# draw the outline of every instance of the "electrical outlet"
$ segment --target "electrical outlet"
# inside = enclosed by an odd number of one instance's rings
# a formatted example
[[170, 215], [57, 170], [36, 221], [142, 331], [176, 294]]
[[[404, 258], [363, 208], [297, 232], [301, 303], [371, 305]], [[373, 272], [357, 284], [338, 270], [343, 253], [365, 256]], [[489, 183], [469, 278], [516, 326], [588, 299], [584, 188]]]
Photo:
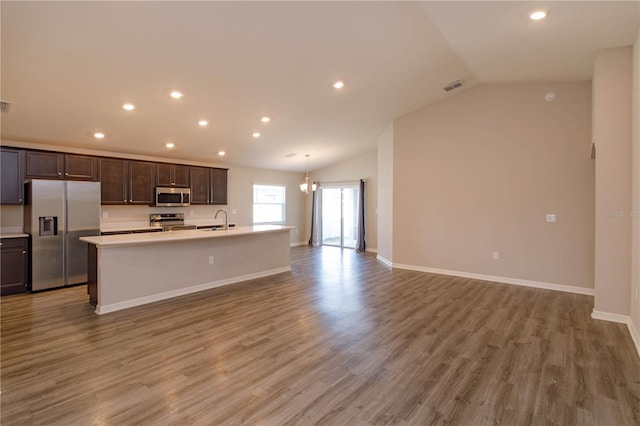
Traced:
[[557, 220], [556, 214], [546, 214], [546, 222], [549, 223], [555, 223]]
[[237, 215], [237, 209], [232, 209], [231, 212], [231, 214], [235, 215], [236, 213]]
[[493, 253], [493, 260], [499, 260], [500, 257], [499, 252], [495, 251]]
[[102, 218], [108, 218], [108, 213], [107, 211], [103, 211], [102, 214]]
[[209, 264], [212, 265], [214, 264], [214, 256], [209, 256]]

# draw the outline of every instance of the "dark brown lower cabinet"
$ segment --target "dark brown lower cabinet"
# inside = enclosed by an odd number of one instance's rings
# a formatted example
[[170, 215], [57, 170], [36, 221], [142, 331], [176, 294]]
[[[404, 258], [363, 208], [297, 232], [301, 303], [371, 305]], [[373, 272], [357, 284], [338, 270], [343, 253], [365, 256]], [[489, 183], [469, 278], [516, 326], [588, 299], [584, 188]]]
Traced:
[[21, 293], [25, 292], [27, 288], [28, 270], [27, 271], [28, 261], [28, 237], [21, 237], [19, 238], [5, 238], [1, 239], [0, 254], [1, 258], [0, 265], [0, 295], [5, 295]]

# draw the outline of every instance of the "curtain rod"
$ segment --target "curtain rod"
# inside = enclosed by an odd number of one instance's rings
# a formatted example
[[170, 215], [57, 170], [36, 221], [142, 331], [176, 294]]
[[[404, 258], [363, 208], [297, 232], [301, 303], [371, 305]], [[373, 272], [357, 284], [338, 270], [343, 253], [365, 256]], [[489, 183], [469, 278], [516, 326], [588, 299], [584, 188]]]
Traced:
[[[341, 181], [321, 181], [317, 180], [313, 181], [320, 185], [324, 184], [327, 185], [333, 185], [348, 184], [352, 184], [356, 185], [359, 184], [360, 180], [358, 179], [359, 180]], [[362, 179], [366, 184], [367, 180], [368, 179]]]

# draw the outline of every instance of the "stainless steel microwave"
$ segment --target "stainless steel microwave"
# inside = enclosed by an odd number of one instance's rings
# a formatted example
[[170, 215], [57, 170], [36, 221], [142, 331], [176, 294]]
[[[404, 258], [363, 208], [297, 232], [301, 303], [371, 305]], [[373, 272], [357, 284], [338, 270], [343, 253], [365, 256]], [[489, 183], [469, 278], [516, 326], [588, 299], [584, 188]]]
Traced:
[[161, 207], [175, 207], [190, 206], [190, 188], [157, 187], [156, 186], [155, 197], [155, 205]]

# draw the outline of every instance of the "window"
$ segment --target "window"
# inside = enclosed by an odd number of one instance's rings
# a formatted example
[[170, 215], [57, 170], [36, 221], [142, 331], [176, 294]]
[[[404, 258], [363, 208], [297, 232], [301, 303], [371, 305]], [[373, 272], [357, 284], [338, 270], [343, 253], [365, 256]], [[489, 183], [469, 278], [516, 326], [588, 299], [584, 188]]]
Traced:
[[278, 223], [285, 223], [285, 199], [286, 187], [277, 185], [253, 185], [253, 224]]

